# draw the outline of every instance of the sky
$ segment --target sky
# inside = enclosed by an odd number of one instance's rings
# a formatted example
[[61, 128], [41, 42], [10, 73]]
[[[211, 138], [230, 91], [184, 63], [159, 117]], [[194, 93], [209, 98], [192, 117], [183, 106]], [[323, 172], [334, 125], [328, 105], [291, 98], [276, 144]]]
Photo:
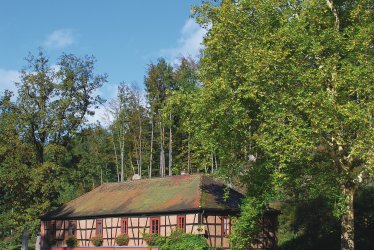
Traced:
[[124, 0], [63, 0], [58, 1], [44, 0], [1, 0], [0, 8], [0, 93], [6, 89], [15, 90], [14, 81], [18, 80], [19, 72], [26, 64], [24, 59], [30, 52], [36, 54], [39, 48], [43, 49], [50, 58], [51, 64], [56, 63], [58, 57], [63, 53], [71, 53], [78, 56], [91, 55], [95, 56], [97, 60], [95, 72], [99, 74], [108, 73], [108, 82], [97, 92], [106, 99], [114, 98], [116, 91], [116, 86], [121, 82], [136, 84], [142, 88], [147, 65], [162, 57], [174, 65], [180, 56], [186, 56], [197, 57], [205, 31], [190, 17], [192, 6], [200, 4], [200, 0], [140, 0], [136, 1]]

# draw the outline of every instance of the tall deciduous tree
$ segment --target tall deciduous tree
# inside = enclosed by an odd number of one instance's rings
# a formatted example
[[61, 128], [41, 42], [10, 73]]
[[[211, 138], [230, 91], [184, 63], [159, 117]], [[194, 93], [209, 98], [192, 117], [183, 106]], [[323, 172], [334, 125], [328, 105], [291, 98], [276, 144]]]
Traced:
[[[150, 64], [147, 71], [144, 82], [146, 89], [147, 95], [147, 99], [150, 106], [152, 121], [152, 128], [158, 128], [158, 133], [157, 137], [160, 148], [159, 150], [160, 176], [165, 176], [166, 171], [165, 170], [165, 143], [166, 139], [165, 132], [165, 120], [169, 120], [169, 116], [165, 115], [163, 111], [164, 106], [166, 101], [168, 97], [168, 90], [172, 90], [175, 84], [173, 74], [173, 70], [172, 66], [167, 63], [164, 58], [160, 58], [157, 64]], [[151, 143], [153, 146], [153, 136], [151, 139]], [[173, 150], [170, 146], [168, 150]], [[169, 174], [171, 174], [171, 167], [170, 165], [170, 170]], [[169, 141], [170, 139], [170, 134], [169, 135]], [[173, 164], [171, 163], [171, 161], [169, 165]]]
[[[125, 83], [121, 83], [118, 88], [117, 98], [111, 101], [109, 111], [112, 115], [114, 119], [110, 127], [115, 156], [117, 164], [117, 169], [120, 164], [120, 173], [118, 170], [118, 179], [124, 181], [126, 173], [125, 167], [127, 166], [131, 168], [132, 175], [137, 174], [141, 177], [143, 172], [144, 152], [144, 135], [147, 131], [145, 125], [148, 120], [146, 110], [143, 106], [142, 96], [139, 90], [134, 86], [129, 86]], [[135, 170], [135, 165], [137, 166]]]
[[[198, 20], [211, 27], [204, 42], [206, 47], [203, 53], [201, 75], [204, 86], [204, 93], [200, 99], [203, 107], [209, 104], [213, 107], [212, 114], [208, 116], [208, 127], [214, 126], [210, 134], [214, 143], [220, 143], [232, 153], [235, 147], [245, 153], [262, 153], [263, 157], [268, 157], [273, 167], [273, 179], [278, 191], [303, 189], [311, 194], [326, 191], [335, 202], [337, 211], [341, 219], [341, 249], [354, 249], [354, 222], [353, 199], [358, 186], [373, 175], [374, 141], [373, 115], [374, 111], [373, 56], [374, 14], [371, 1], [367, 0], [351, 1], [328, 0], [324, 1], [272, 0], [261, 1], [243, 0], [240, 1], [224, 1], [219, 5], [206, 2], [199, 8]], [[233, 141], [242, 137], [246, 145]], [[338, 196], [340, 202], [336, 202]]]
[[[0, 234], [0, 249], [10, 241], [19, 239], [21, 233], [26, 229], [33, 234], [39, 226], [38, 217], [44, 212], [60, 204], [70, 180], [76, 174], [74, 162], [76, 158], [67, 156], [67, 151], [71, 150], [71, 143], [73, 138], [86, 121], [86, 116], [92, 114], [95, 107], [104, 101], [93, 93], [106, 81], [106, 75], [95, 75], [94, 70], [94, 57], [79, 58], [73, 55], [64, 54], [60, 57], [56, 66], [51, 66], [47, 57], [42, 51], [37, 56], [31, 55], [27, 58], [27, 65], [21, 72], [21, 80], [16, 84], [18, 91], [16, 101], [12, 101], [12, 95], [8, 90], [0, 98], [0, 191], [1, 195], [0, 202], [1, 216], [5, 216], [8, 221], [5, 225], [1, 218], [0, 226], [2, 232], [7, 232]], [[3, 245], [2, 241], [6, 241]]]
[[[174, 162], [174, 167], [180, 171], [185, 170], [191, 173], [192, 159], [192, 151], [191, 134], [194, 134], [192, 108], [192, 104], [195, 100], [198, 92], [199, 91], [197, 74], [198, 64], [189, 58], [181, 58], [178, 65], [174, 70], [174, 78], [175, 84], [173, 89], [169, 91], [169, 98], [166, 103], [165, 111], [170, 114], [172, 113], [173, 117], [169, 123], [173, 126], [174, 134], [174, 153], [175, 157]], [[196, 159], [197, 163], [196, 166], [200, 164], [198, 159]]]
[[103, 103], [103, 99], [94, 95], [94, 91], [100, 87], [106, 82], [106, 75], [94, 75], [94, 68], [95, 59], [91, 57], [80, 58], [70, 54], [63, 54], [60, 58], [56, 67], [52, 67], [49, 62], [48, 58], [43, 52], [39, 52], [38, 56], [30, 55], [26, 58], [28, 64], [26, 68], [21, 71], [21, 81], [17, 83], [18, 91], [17, 107], [19, 114], [20, 124], [23, 128], [24, 135], [34, 146], [36, 150], [39, 163], [44, 163], [46, 145], [51, 142], [55, 142], [64, 144], [84, 122], [86, 116], [95, 113], [91, 110], [99, 104]]

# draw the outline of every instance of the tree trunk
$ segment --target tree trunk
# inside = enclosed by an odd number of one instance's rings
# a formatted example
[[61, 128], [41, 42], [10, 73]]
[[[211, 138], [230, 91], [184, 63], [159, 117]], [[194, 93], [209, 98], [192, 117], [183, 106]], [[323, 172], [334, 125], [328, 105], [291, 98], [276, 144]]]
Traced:
[[138, 141], [139, 137], [136, 137], [138, 136], [134, 134], [133, 143], [134, 143], [135, 157], [137, 168], [137, 174], [141, 175], [140, 174], [140, 155], [138, 151], [139, 149], [138, 145]]
[[352, 185], [343, 185], [342, 190], [342, 192], [345, 197], [345, 212], [342, 216], [341, 223], [341, 249], [344, 250], [354, 250], [354, 199], [355, 187]]
[[129, 156], [130, 165], [133, 171], [133, 176], [136, 174], [134, 164], [133, 166], [133, 161], [132, 156], [130, 151]]
[[218, 166], [216, 154], [214, 155], [215, 169], [216, 170], [218, 170]]
[[164, 128], [161, 122], [160, 123], [160, 138], [161, 136], [160, 145], [160, 176], [163, 177], [165, 176], [165, 162], [164, 145]]
[[41, 245], [41, 236], [38, 232], [35, 244], [35, 250], [42, 250]]
[[142, 175], [142, 127], [141, 114], [140, 107], [139, 109], [139, 144], [138, 142], [139, 150], [139, 174], [141, 178]]
[[169, 173], [168, 171], [169, 176], [172, 176], [172, 139], [173, 141], [172, 136], [172, 116], [170, 112], [169, 120], [170, 119], [169, 136], [169, 153], [168, 158], [169, 156], [168, 163], [168, 169]]
[[164, 177], [165, 175], [165, 159], [164, 150], [162, 145], [161, 143], [160, 158], [160, 173], [161, 177]]
[[120, 181], [123, 182], [124, 180], [124, 152], [125, 151], [121, 150], [121, 172]]
[[28, 250], [28, 249], [29, 233], [27, 229], [25, 230], [24, 230], [22, 239], [22, 243], [21, 250]]
[[150, 157], [149, 170], [148, 175], [150, 179], [152, 176], [152, 168], [153, 152], [153, 147], [154, 133], [154, 129], [153, 116], [152, 114], [151, 121], [151, 135], [150, 152]]
[[188, 167], [188, 173], [190, 173], [191, 164], [191, 160], [190, 156], [191, 157], [190, 142], [190, 131], [188, 134], [188, 146], [187, 144], [188, 148], [188, 161], [187, 166], [188, 164], [187, 169]]
[[214, 154], [215, 153], [211, 152], [211, 173], [215, 172], [214, 171]]
[[112, 134], [113, 147], [115, 155], [116, 168], [117, 176], [117, 182], [120, 182], [120, 176], [119, 171], [118, 160], [117, 151], [115, 143], [114, 130]]
[[103, 183], [103, 178], [102, 167], [100, 168], [101, 172], [100, 170], [101, 178], [101, 186]]
[[125, 129], [121, 128], [121, 132], [119, 137], [120, 143], [120, 148], [121, 164], [121, 182], [125, 181], [124, 180], [124, 156], [125, 158], [124, 151], [124, 130]]
[[332, 12], [335, 18], [335, 23], [334, 25], [336, 30], [339, 31], [340, 27], [340, 22], [339, 18], [338, 11], [335, 5], [334, 0], [326, 0], [326, 2], [328, 6]]

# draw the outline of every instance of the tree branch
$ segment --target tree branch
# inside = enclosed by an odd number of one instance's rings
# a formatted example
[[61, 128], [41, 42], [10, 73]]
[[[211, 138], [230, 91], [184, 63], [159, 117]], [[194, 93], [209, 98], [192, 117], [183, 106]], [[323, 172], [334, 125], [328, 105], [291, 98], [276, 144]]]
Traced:
[[327, 5], [332, 12], [335, 18], [335, 25], [334, 25], [336, 30], [339, 31], [340, 27], [340, 21], [337, 9], [334, 5], [334, 4], [333, 0], [326, 0]]

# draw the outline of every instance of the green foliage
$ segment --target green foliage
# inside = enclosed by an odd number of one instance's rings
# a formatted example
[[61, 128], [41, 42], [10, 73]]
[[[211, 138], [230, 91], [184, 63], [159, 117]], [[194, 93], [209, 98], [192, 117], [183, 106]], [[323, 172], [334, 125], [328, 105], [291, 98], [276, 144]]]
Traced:
[[247, 249], [249, 244], [254, 240], [254, 236], [258, 230], [258, 222], [261, 217], [264, 208], [263, 204], [254, 198], [248, 197], [242, 202], [241, 209], [241, 213], [239, 218], [233, 218], [232, 225], [232, 231], [230, 237], [229, 236], [230, 241], [230, 245], [232, 249], [238, 250], [242, 250]]
[[[0, 243], [1, 248], [19, 244], [23, 230], [27, 228], [33, 235], [39, 227], [37, 216], [45, 212], [90, 190], [102, 182], [124, 180], [135, 173], [145, 176], [163, 175], [166, 161], [170, 160], [173, 175], [184, 169], [191, 173], [213, 172], [234, 184], [241, 183], [250, 198], [246, 199], [232, 236], [233, 247], [240, 249], [251, 240], [251, 233], [256, 231], [255, 218], [260, 215], [260, 207], [272, 198], [295, 200], [316, 200], [322, 192], [326, 208], [319, 216], [325, 218], [332, 207], [336, 217], [340, 218], [347, 213], [347, 189], [356, 190], [374, 174], [373, 85], [373, 10], [370, 0], [348, 1], [324, 1], [270, 0], [262, 1], [242, 0], [237, 1], [204, 1], [200, 7], [195, 8], [197, 20], [208, 29], [200, 63], [184, 57], [174, 69], [164, 58], [149, 65], [144, 79], [146, 104], [139, 91], [122, 83], [119, 87], [117, 99], [110, 104], [113, 118], [105, 128], [99, 124], [87, 126], [86, 119], [103, 100], [94, 93], [106, 80], [106, 75], [97, 75], [94, 71], [95, 58], [62, 54], [57, 63], [58, 67], [53, 67], [43, 52], [28, 57], [15, 96], [9, 90], [0, 96]], [[314, 235], [317, 230], [322, 235], [333, 235], [336, 231], [318, 227], [305, 215], [305, 221], [298, 220], [302, 227], [286, 230], [292, 238], [308, 243], [324, 237]], [[364, 207], [357, 207], [366, 217], [355, 217], [367, 229], [357, 228], [358, 232], [371, 232], [371, 219]], [[164, 239], [149, 234], [150, 241], [174, 242], [172, 238]], [[370, 245], [367, 241], [359, 239], [357, 244]], [[171, 144], [170, 156], [164, 151]], [[368, 197], [359, 191], [360, 198]], [[303, 212], [295, 208], [295, 215]]]
[[374, 183], [370, 183], [358, 189], [356, 197], [355, 210], [355, 219], [356, 217], [355, 226], [356, 230], [355, 233], [356, 241], [356, 245], [357, 249], [369, 250], [374, 248], [374, 242], [371, 236], [374, 235]]
[[279, 245], [281, 249], [340, 249], [339, 234], [339, 230], [340, 228], [338, 220], [332, 215], [331, 208], [324, 198], [320, 197], [312, 200], [306, 200], [302, 202], [292, 203], [288, 204], [284, 203], [281, 208], [281, 214], [279, 217]]
[[91, 241], [94, 246], [99, 247], [97, 246], [102, 246], [103, 242], [103, 237], [99, 235], [98, 235], [91, 237]]
[[[205, 40], [199, 75], [203, 85], [193, 109], [196, 113], [196, 124], [202, 141], [206, 144], [219, 147], [223, 151], [220, 157], [226, 167], [225, 175], [231, 176], [245, 173], [256, 174], [247, 180], [255, 180], [258, 173], [267, 172], [269, 187], [267, 191], [257, 181], [256, 189], [285, 198], [298, 199], [316, 198], [321, 192], [328, 194], [325, 198], [335, 205], [335, 215], [341, 218], [353, 212], [349, 205], [353, 191], [373, 176], [373, 141], [374, 85], [372, 80], [374, 76], [372, 38], [374, 34], [374, 16], [368, 0], [352, 1], [261, 1], [243, 0], [239, 1], [204, 1], [201, 7], [196, 8], [197, 20], [210, 27]], [[256, 161], [248, 162], [248, 154], [255, 156]], [[347, 229], [352, 221], [342, 225]], [[353, 241], [353, 234], [347, 234]]]
[[117, 236], [115, 240], [116, 244], [119, 246], [126, 246], [128, 244], [129, 240], [129, 236], [126, 234], [122, 234], [118, 236]]
[[[72, 139], [80, 131], [86, 120], [86, 115], [92, 115], [96, 105], [104, 102], [99, 96], [94, 95], [94, 91], [106, 82], [106, 75], [95, 75], [94, 70], [95, 61], [93, 57], [79, 58], [73, 55], [63, 54], [58, 60], [58, 68], [52, 67], [45, 53], [40, 52], [35, 56], [30, 54], [27, 58], [27, 65], [21, 72], [20, 82], [16, 83], [17, 89], [17, 95], [12, 99], [13, 93], [6, 91], [0, 97], [0, 215], [5, 219], [0, 221], [0, 241], [7, 246], [16, 245], [21, 242], [22, 232], [26, 229], [31, 233], [30, 238], [34, 238], [36, 233], [40, 228], [39, 216], [43, 213], [80, 194], [78, 186], [80, 182], [71, 181], [75, 171], [76, 162], [67, 156], [72, 152], [71, 146]], [[71, 189], [67, 183], [72, 183], [76, 186]], [[74, 194], [72, 190], [77, 190]]]
[[174, 133], [173, 145], [175, 145], [173, 149], [174, 154], [173, 165], [173, 169], [174, 173], [180, 173], [183, 169], [187, 172], [198, 171], [204, 169], [203, 166], [202, 157], [198, 156], [198, 146], [193, 140], [194, 130], [192, 120], [194, 119], [193, 116], [192, 104], [196, 96], [199, 86], [197, 75], [198, 64], [190, 58], [181, 58], [180, 63], [174, 70], [174, 78], [175, 84], [173, 88], [168, 91], [168, 97], [163, 110], [166, 113], [171, 113], [173, 117], [172, 126]]
[[110, 132], [99, 125], [92, 125], [84, 128], [71, 140], [71, 148], [67, 154], [65, 155], [66, 167], [69, 174], [66, 177], [68, 182], [76, 186], [80, 184], [79, 188], [74, 190], [68, 190], [68, 186], [64, 186], [64, 195], [68, 195], [75, 198], [77, 196], [88, 191], [99, 184], [101, 181], [101, 174], [104, 182], [116, 181], [115, 161]]
[[125, 83], [121, 83], [118, 87], [118, 91], [116, 99], [112, 100], [110, 107], [110, 111], [114, 119], [114, 120], [110, 125], [109, 130], [111, 137], [111, 146], [114, 150], [116, 167], [118, 170], [117, 179], [122, 181], [136, 173], [142, 176], [145, 166], [148, 161], [148, 151], [149, 144], [144, 135], [149, 135], [149, 122], [148, 111], [142, 104], [142, 97], [138, 88], [134, 85], [129, 86]]
[[47, 57], [41, 50], [37, 56], [30, 54], [26, 59], [28, 65], [21, 72], [20, 82], [16, 83], [18, 90], [18, 95], [15, 109], [16, 108], [18, 112], [18, 122], [20, 129], [24, 134], [26, 140], [30, 141], [34, 147], [38, 162], [43, 163], [46, 159], [47, 145], [51, 146], [54, 142], [58, 149], [58, 144], [65, 146], [69, 138], [78, 130], [79, 126], [83, 124], [86, 116], [95, 113], [90, 109], [105, 101], [99, 97], [94, 95], [94, 91], [100, 87], [106, 82], [106, 75], [95, 75], [93, 71], [95, 62], [94, 57], [88, 57], [80, 58], [70, 54], [63, 54], [57, 63], [58, 70], [52, 68]]
[[66, 240], [66, 242], [65, 240], [67, 246], [70, 247], [77, 247], [78, 245], [78, 241], [76, 237], [72, 235], [73, 236], [69, 236]]
[[148, 246], [154, 246], [158, 245], [159, 241], [163, 238], [157, 234], [155, 234], [143, 232], [142, 236], [143, 236], [144, 241], [146, 242]]
[[201, 236], [185, 233], [179, 230], [173, 230], [170, 235], [171, 236], [166, 237], [158, 236], [159, 235], [154, 235], [153, 242], [153, 244], [147, 244], [151, 246], [155, 245], [159, 246], [161, 250], [186, 250], [184, 249], [208, 250], [209, 248], [206, 239]]
[[58, 241], [54, 238], [50, 237], [46, 237], [45, 240], [47, 245], [50, 246], [55, 246], [57, 242]]
[[[278, 242], [280, 249], [304, 249], [308, 250], [317, 249], [340, 249], [340, 222], [333, 214], [333, 207], [324, 196], [318, 198], [296, 202], [284, 202], [280, 207], [281, 213], [279, 217]], [[373, 222], [374, 212], [373, 206], [374, 202], [374, 189], [372, 184], [361, 187], [357, 192], [355, 203], [355, 245], [357, 249], [369, 250], [374, 247], [371, 237], [374, 231], [374, 226]]]

